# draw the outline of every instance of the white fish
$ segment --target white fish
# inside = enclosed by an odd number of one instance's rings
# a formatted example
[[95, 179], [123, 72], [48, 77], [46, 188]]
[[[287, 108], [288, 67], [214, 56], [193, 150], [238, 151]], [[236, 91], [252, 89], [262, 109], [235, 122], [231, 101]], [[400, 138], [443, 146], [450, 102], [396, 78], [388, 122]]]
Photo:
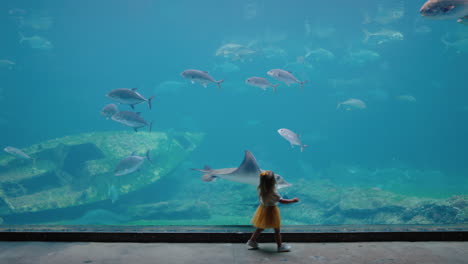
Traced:
[[310, 49], [306, 47], [306, 53], [304, 56], [305, 59], [308, 59], [317, 62], [327, 62], [332, 61], [335, 59], [335, 55], [330, 51], [322, 48], [311, 50]]
[[366, 108], [366, 104], [361, 100], [359, 99], [351, 98], [347, 100], [338, 104], [336, 109], [340, 109], [341, 106], [345, 106], [345, 108], [348, 112], [349, 111], [353, 109], [364, 109]]
[[303, 145], [300, 139], [299, 135], [290, 130], [286, 128], [282, 128], [277, 130], [278, 133], [291, 144], [291, 148], [292, 147], [295, 145], [300, 146], [301, 153], [302, 151], [303, 153], [304, 148], [309, 146], [307, 145]]
[[468, 0], [429, 0], [425, 3], [424, 3], [420, 10], [421, 15], [427, 18], [436, 19], [458, 19], [457, 21], [461, 23], [468, 19]]
[[372, 33], [366, 30], [364, 30], [365, 37], [363, 41], [367, 43], [367, 42], [371, 42], [376, 44], [379, 45], [387, 42], [394, 41], [403, 40], [404, 36], [401, 32], [393, 30], [388, 29], [385, 29]]
[[48, 40], [43, 37], [36, 35], [29, 37], [25, 37], [22, 33], [18, 33], [20, 34], [20, 44], [24, 42], [27, 42], [31, 48], [35, 49], [44, 50], [49, 50], [53, 48], [53, 44]]
[[138, 170], [144, 162], [146, 160], [151, 161], [150, 157], [149, 156], [149, 149], [146, 153], [145, 157], [138, 156], [133, 153], [129, 156], [123, 159], [118, 163], [114, 172], [115, 177], [116, 176], [121, 176], [129, 174], [134, 172]]
[[101, 110], [100, 114], [108, 119], [112, 117], [112, 116], [118, 112], [118, 108], [117, 105], [113, 104], [108, 104]]
[[450, 47], [455, 49], [456, 51], [456, 53], [468, 53], [468, 38], [459, 39], [455, 40], [452, 42], [446, 41], [447, 35], [441, 39], [442, 43], [448, 48]]
[[122, 104], [125, 104], [130, 105], [131, 108], [134, 109], [134, 105], [145, 102], [149, 103], [148, 104], [150, 110], [152, 106], [151, 104], [151, 100], [155, 97], [151, 95], [151, 97], [147, 99], [137, 92], [137, 88], [130, 89], [126, 88], [119, 88], [113, 90], [109, 92], [106, 96], [113, 100]]
[[149, 130], [151, 133], [152, 126], [152, 122], [149, 123], [140, 116], [140, 112], [134, 113], [136, 112], [126, 111], [121, 111], [117, 113], [113, 115], [112, 115], [111, 119], [126, 126], [133, 128], [136, 133], [138, 129], [149, 125]]
[[17, 148], [10, 146], [8, 146], [4, 148], [4, 151], [17, 158], [24, 159], [32, 159], [32, 158], [21, 150]]
[[272, 87], [275, 93], [276, 91], [276, 87], [280, 84], [271, 84], [267, 79], [260, 77], [251, 77], [246, 80], [246, 84], [248, 84], [252, 86], [261, 88], [261, 89], [265, 90], [269, 87]]
[[303, 84], [304, 84], [308, 81], [300, 81], [290, 72], [280, 69], [273, 69], [269, 71], [268, 70], [267, 74], [272, 77], [279, 81], [281, 81], [285, 83], [289, 86], [292, 83], [299, 83], [300, 87], [303, 88]]
[[343, 63], [358, 66], [362, 66], [368, 63], [376, 62], [377, 61], [381, 58], [380, 54], [374, 51], [365, 49], [360, 49], [362, 50], [352, 51], [346, 55], [343, 59]]
[[414, 96], [410, 95], [399, 95], [401, 96], [397, 96], [396, 98], [401, 101], [412, 102], [416, 102], [416, 98]]
[[204, 86], [206, 88], [208, 83], [215, 83], [217, 84], [219, 89], [221, 89], [221, 88], [220, 84], [225, 80], [221, 80], [217, 81], [212, 77], [207, 72], [193, 69], [184, 70], [181, 74], [182, 77], [191, 81], [192, 83], [197, 82]]

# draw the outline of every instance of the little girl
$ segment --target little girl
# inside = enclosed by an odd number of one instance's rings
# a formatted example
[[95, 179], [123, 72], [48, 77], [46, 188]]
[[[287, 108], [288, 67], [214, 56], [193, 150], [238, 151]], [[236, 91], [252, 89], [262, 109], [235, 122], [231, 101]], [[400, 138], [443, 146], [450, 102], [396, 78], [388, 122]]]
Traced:
[[299, 198], [288, 199], [284, 199], [276, 192], [276, 183], [275, 174], [271, 171], [265, 171], [260, 174], [260, 183], [257, 188], [259, 194], [259, 198], [261, 203], [258, 207], [251, 221], [256, 228], [257, 228], [247, 243], [252, 249], [258, 249], [258, 244], [256, 240], [262, 231], [267, 228], [274, 228], [275, 234], [275, 238], [278, 248], [278, 252], [288, 252], [291, 248], [290, 246], [282, 243], [280, 231], [280, 213], [278, 207], [276, 206], [277, 202], [285, 204], [294, 203], [299, 201]]

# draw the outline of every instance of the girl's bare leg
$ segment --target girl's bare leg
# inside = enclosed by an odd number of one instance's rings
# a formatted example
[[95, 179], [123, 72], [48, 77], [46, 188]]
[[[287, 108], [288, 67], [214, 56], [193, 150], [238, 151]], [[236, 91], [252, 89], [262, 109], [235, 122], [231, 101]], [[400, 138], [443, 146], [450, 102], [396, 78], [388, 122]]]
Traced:
[[253, 234], [252, 235], [250, 239], [252, 241], [256, 241], [256, 240], [261, 233], [264, 229], [257, 228]]
[[280, 228], [276, 228], [274, 229], [275, 233], [275, 240], [279, 248], [281, 246], [282, 242], [281, 234], [280, 232]]

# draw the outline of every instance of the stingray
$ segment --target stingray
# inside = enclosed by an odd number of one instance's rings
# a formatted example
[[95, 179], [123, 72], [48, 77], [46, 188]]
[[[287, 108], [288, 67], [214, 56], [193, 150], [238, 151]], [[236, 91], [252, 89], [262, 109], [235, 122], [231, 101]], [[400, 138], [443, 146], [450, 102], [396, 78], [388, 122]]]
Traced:
[[[244, 159], [238, 168], [231, 168], [213, 169], [206, 165], [203, 169], [193, 169], [204, 173], [202, 176], [202, 180], [208, 182], [216, 180], [216, 178], [220, 178], [236, 182], [254, 185], [258, 187], [259, 181], [259, 177], [260, 173], [264, 171], [259, 166], [254, 156], [250, 151], [246, 150], [245, 153]], [[291, 186], [292, 185], [285, 181], [281, 175], [275, 173], [276, 180], [278, 189]]]

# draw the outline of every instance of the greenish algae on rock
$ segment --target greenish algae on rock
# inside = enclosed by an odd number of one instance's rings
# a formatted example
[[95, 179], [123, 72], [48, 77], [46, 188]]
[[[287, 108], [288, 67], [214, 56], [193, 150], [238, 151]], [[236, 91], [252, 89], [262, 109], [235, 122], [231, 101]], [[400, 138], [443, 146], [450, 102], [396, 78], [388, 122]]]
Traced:
[[[0, 215], [6, 215], [14, 213], [35, 212], [50, 209], [55, 209], [81, 205], [109, 199], [108, 187], [113, 185], [120, 195], [135, 191], [160, 179], [177, 167], [201, 142], [204, 136], [202, 133], [176, 132], [167, 133], [163, 132], [93, 132], [49, 140], [23, 149], [29, 155], [33, 157], [34, 161], [20, 160], [7, 155], [0, 157]], [[145, 162], [137, 172], [121, 176], [114, 176], [114, 169], [118, 162], [132, 153], [143, 156], [148, 149], [153, 163]]]

